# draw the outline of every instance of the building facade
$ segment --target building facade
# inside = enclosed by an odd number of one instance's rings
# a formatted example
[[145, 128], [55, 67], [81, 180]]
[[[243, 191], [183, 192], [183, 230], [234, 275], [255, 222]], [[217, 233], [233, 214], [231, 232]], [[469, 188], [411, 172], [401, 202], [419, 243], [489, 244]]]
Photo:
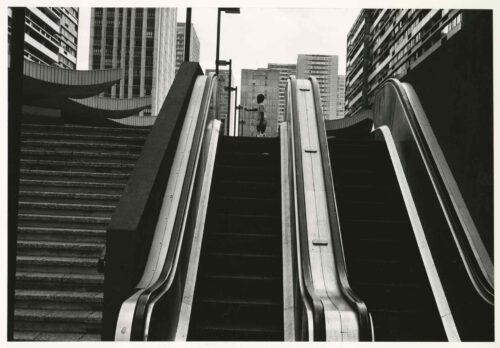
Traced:
[[343, 118], [345, 115], [345, 75], [338, 75], [337, 88], [337, 110], [336, 112], [337, 118]]
[[[177, 23], [176, 42], [176, 67], [175, 72], [176, 74], [180, 66], [184, 60], [185, 46], [186, 31], [186, 27], [185, 23]], [[189, 56], [189, 61], [195, 62], [199, 62], [200, 54], [200, 43], [193, 24], [191, 24], [190, 52]]]
[[337, 96], [338, 56], [332, 55], [302, 55], [298, 55], [297, 64], [297, 78], [307, 78], [310, 76], [314, 76], [317, 78], [320, 88], [322, 111], [325, 119], [333, 119], [337, 118], [336, 112], [337, 110]]
[[265, 98], [264, 102], [267, 121], [267, 128], [265, 134], [266, 136], [273, 137], [278, 135], [278, 116], [279, 96], [280, 72], [276, 70], [262, 68], [257, 70], [246, 69], [242, 69], [241, 82], [240, 106], [244, 107], [240, 110], [240, 136], [257, 136], [257, 132], [256, 128], [258, 121], [258, 113], [255, 111], [249, 111], [244, 109], [252, 109], [257, 108], [257, 96], [262, 93]]
[[[69, 69], [76, 69], [79, 14], [78, 8], [72, 7], [27, 7], [25, 21], [25, 36], [24, 57], [27, 59], [37, 63]], [[10, 8], [8, 8], [8, 32], [10, 41], [12, 13]]]
[[[231, 75], [231, 80], [229, 85], [229, 69], [219, 69], [218, 85], [217, 89], [217, 98], [219, 105], [219, 113], [218, 117], [222, 123], [221, 129], [223, 129], [224, 135], [229, 135], [228, 110], [228, 91], [224, 89], [233, 85], [234, 81], [233, 75]], [[206, 69], [206, 74], [215, 73], [215, 69]], [[233, 108], [229, 108], [230, 114], [234, 114]]]
[[175, 76], [176, 32], [177, 10], [173, 8], [93, 8], [91, 14], [90, 46], [89, 69], [123, 68], [123, 75], [120, 83], [113, 86], [102, 95], [114, 98], [126, 98], [150, 96], [151, 100], [151, 109], [144, 111], [143, 115], [157, 115], [169, 90]]
[[430, 9], [403, 9], [399, 10], [379, 9], [363, 9], [348, 34], [347, 43], [346, 86], [346, 116], [351, 116], [361, 109], [371, 107], [375, 90], [388, 78], [394, 77], [401, 79], [424, 60], [433, 52], [460, 30], [462, 26], [462, 10]]
[[279, 64], [271, 63], [267, 65], [269, 70], [277, 70], [279, 73], [279, 89], [278, 96], [279, 94], [278, 107], [278, 117], [277, 115], [278, 122], [282, 122], [285, 120], [286, 96], [285, 98], [286, 92], [287, 81], [289, 76], [297, 74], [297, 64]]

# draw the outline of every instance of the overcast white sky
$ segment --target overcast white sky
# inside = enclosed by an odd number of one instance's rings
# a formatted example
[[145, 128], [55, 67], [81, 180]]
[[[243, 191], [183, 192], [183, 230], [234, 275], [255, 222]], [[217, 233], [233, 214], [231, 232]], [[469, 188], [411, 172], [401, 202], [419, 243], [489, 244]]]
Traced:
[[[296, 63], [297, 54], [326, 54], [339, 56], [339, 74], [345, 74], [345, 62], [347, 34], [360, 10], [358, 9], [307, 8], [257, 8], [241, 7], [241, 14], [222, 14], [221, 21], [221, 36], [220, 59], [232, 59], [235, 85], [240, 86], [241, 69], [252, 69], [262, 67], [267, 67], [267, 63]], [[195, 27], [200, 43], [200, 64], [203, 69], [214, 68], [216, 43], [217, 9], [213, 7], [194, 7], [192, 11], [192, 22]], [[88, 69], [89, 32], [90, 22], [90, 8], [80, 8], [78, 65], [78, 69]], [[178, 22], [185, 22], [186, 8], [178, 8], [177, 14]]]

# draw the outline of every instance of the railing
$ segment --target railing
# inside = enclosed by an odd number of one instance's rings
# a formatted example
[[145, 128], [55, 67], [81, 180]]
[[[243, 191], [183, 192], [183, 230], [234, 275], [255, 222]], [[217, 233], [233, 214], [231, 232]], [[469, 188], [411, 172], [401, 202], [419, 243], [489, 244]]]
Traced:
[[440, 277], [443, 281], [443, 286], [462, 340], [479, 340], [493, 334], [494, 273], [492, 260], [486, 250], [463, 199], [461, 193], [417, 97], [411, 86], [391, 78], [383, 84], [376, 96], [374, 107], [374, 128], [388, 127], [402, 164], [421, 221]]
[[[288, 137], [290, 145], [290, 160], [291, 164], [290, 187], [291, 242], [297, 293], [294, 303], [295, 309], [295, 325], [297, 329], [296, 338], [300, 340], [320, 341], [331, 340], [358, 340], [371, 341], [373, 336], [370, 316], [365, 305], [354, 293], [348, 284], [335, 202], [324, 121], [321, 110], [319, 86], [315, 79], [299, 80], [300, 86], [293, 75], [289, 79], [287, 89], [287, 121], [290, 127], [283, 127], [290, 134], [280, 134]], [[312, 197], [306, 198], [306, 187], [310, 186], [310, 177], [304, 177], [303, 152], [311, 153], [316, 172], [319, 164], [321, 170], [315, 173], [323, 177], [326, 196], [319, 197], [328, 217], [328, 222], [319, 223], [318, 232], [319, 240], [314, 240], [310, 224], [315, 224], [311, 215], [306, 213], [310, 208]], [[312, 134], [317, 132], [309, 146], [314, 143], [320, 148], [308, 149], [302, 143], [301, 138], [306, 128]], [[327, 255], [333, 255], [333, 259], [321, 257], [318, 263], [319, 247]], [[303, 114], [313, 112], [316, 118], [308, 121]], [[301, 96], [302, 100], [299, 108], [298, 93], [307, 93]], [[318, 151], [321, 158], [316, 158]], [[324, 194], [317, 192], [318, 196]]]
[[175, 156], [173, 166], [174, 171], [171, 172], [158, 222], [143, 276], [136, 287], [136, 291], [123, 303], [118, 319], [115, 336], [115, 340], [165, 340], [172, 339], [175, 335], [178, 313], [180, 306], [179, 298], [182, 293], [182, 282], [179, 268], [181, 252], [185, 246], [187, 218], [190, 213], [191, 200], [203, 141], [203, 137], [209, 117], [210, 102], [216, 88], [216, 81], [215, 74], [208, 76], [201, 76], [197, 78]]

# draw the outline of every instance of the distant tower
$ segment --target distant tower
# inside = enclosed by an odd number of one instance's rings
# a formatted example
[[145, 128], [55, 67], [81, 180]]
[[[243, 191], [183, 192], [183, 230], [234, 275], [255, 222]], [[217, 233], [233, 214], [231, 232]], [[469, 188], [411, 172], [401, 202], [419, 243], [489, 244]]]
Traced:
[[345, 115], [345, 75], [338, 75], [337, 92], [336, 97], [337, 95], [337, 113], [336, 111], [337, 118], [343, 118]]
[[317, 79], [320, 87], [321, 100], [323, 115], [325, 119], [333, 119], [337, 118], [337, 96], [338, 56], [332, 55], [304, 55], [298, 55], [297, 68], [297, 78], [307, 78], [314, 75]]
[[266, 136], [278, 136], [278, 129], [277, 125], [278, 117], [279, 93], [280, 71], [262, 68], [256, 70], [242, 69], [241, 82], [241, 95], [240, 104], [244, 107], [240, 112], [240, 136], [257, 136], [256, 128], [257, 122], [257, 112], [251, 111], [246, 111], [245, 108], [251, 109], [257, 107], [257, 95], [262, 93], [265, 97], [264, 106], [265, 104], [267, 123]]
[[[42, 64], [57, 66], [68, 69], [76, 69], [79, 12], [78, 8], [72, 7], [26, 7], [25, 28], [25, 38], [24, 57], [32, 61]], [[8, 8], [8, 33], [10, 42], [12, 13], [12, 9]]]
[[91, 14], [90, 49], [89, 65], [91, 69], [124, 68], [122, 79], [119, 84], [112, 86], [105, 96], [120, 98], [151, 96], [151, 110], [146, 110], [144, 114], [157, 115], [161, 107], [175, 76], [175, 55], [177, 10], [173, 8], [93, 8]]
[[[184, 60], [185, 44], [185, 35], [186, 37], [185, 23], [177, 23], [176, 46], [176, 67], [175, 72], [177, 72], [180, 66]], [[190, 52], [189, 61], [194, 62], [199, 62], [200, 52], [200, 43], [195, 29], [192, 23], [191, 26]]]
[[275, 70], [279, 71], [279, 89], [278, 114], [277, 118], [279, 123], [280, 122], [284, 121], [285, 117], [285, 97], [287, 82], [287, 80], [290, 75], [297, 75], [297, 68], [296, 64], [278, 64], [270, 63], [268, 65], [268, 69]]

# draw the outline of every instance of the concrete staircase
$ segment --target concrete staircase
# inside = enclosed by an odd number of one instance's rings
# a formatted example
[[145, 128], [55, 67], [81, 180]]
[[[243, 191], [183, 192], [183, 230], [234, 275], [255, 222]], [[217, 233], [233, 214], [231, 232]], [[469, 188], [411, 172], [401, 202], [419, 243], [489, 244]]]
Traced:
[[100, 340], [103, 292], [103, 275], [97, 272], [97, 262], [105, 243], [106, 229], [130, 174], [140, 154], [149, 130], [139, 129], [94, 127], [66, 125], [51, 125], [23, 124], [21, 139], [19, 209], [14, 334], [14, 340], [47, 340], [51, 341]]

